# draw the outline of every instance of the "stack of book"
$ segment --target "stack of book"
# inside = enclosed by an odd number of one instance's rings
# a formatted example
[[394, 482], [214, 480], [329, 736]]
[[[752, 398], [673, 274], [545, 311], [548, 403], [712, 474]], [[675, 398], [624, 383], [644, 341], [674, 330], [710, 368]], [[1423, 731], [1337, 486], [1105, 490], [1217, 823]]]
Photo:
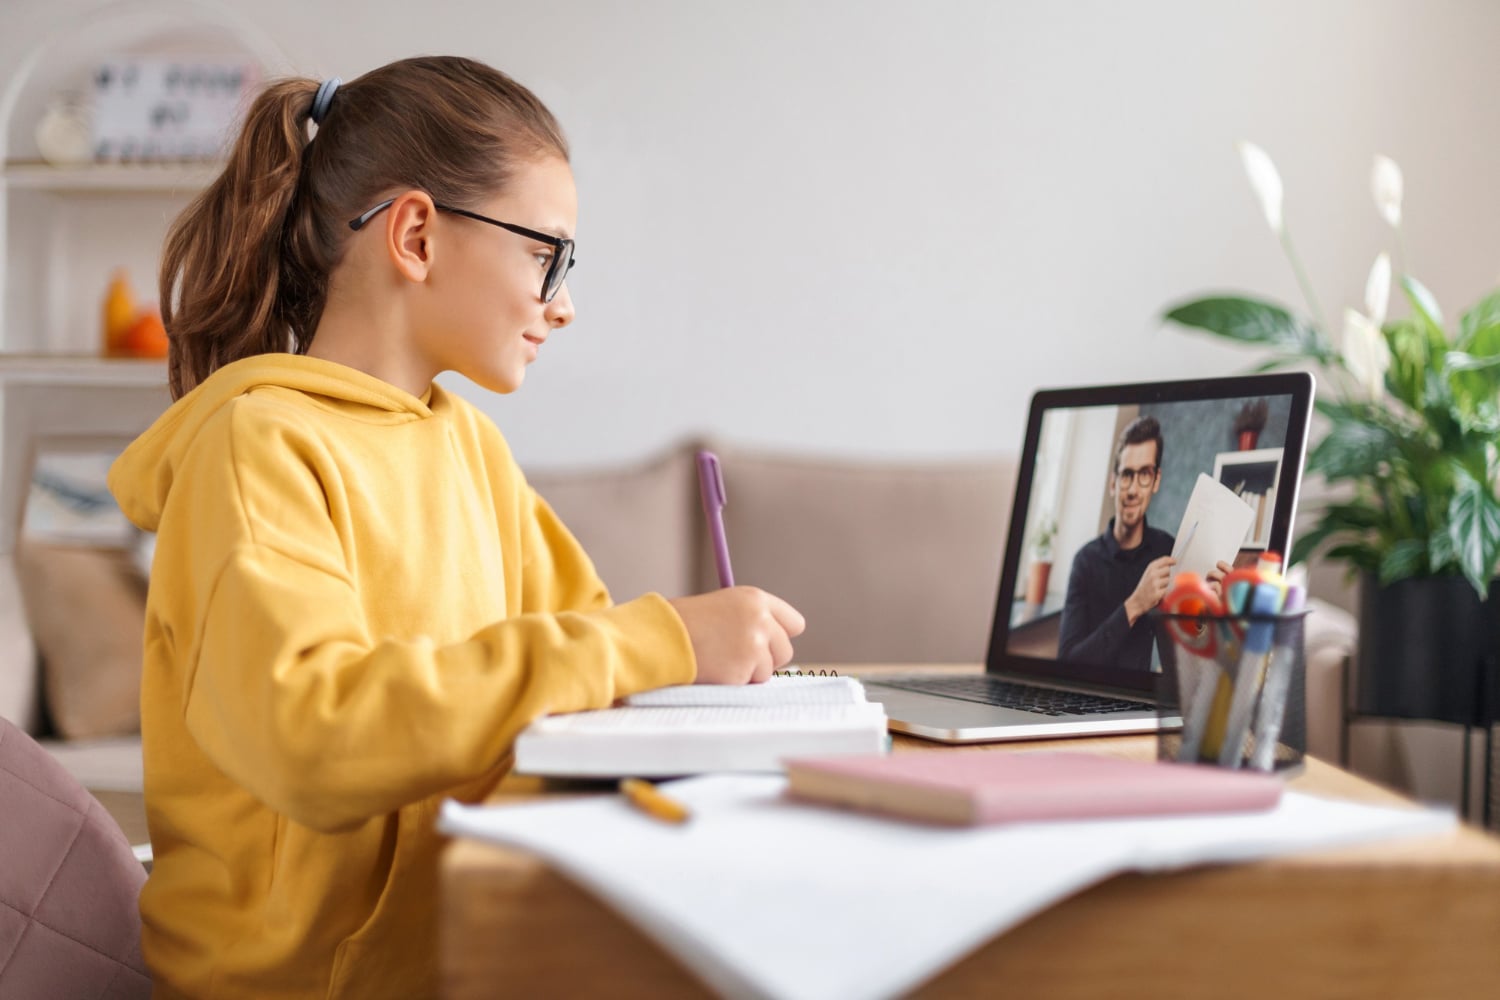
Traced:
[[811, 755], [883, 752], [888, 746], [885, 711], [880, 703], [868, 701], [862, 685], [855, 678], [831, 676], [777, 676], [764, 683], [743, 686], [689, 685], [664, 688], [630, 696], [615, 708], [542, 717], [530, 725], [517, 737], [515, 771], [524, 774], [575, 778], [664, 777], [714, 772], [780, 772], [785, 758]]

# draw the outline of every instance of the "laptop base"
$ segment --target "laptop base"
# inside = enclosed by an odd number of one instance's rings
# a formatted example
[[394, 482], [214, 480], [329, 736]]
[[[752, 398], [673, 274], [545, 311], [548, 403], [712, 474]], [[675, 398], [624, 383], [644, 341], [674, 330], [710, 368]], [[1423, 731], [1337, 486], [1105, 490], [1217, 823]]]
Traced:
[[1159, 717], [1154, 711], [1118, 713], [1107, 716], [1090, 715], [1051, 717], [1018, 710], [886, 687], [877, 680], [865, 679], [866, 697], [884, 704], [890, 731], [942, 743], [956, 744], [1148, 733], [1180, 726], [1180, 719]]

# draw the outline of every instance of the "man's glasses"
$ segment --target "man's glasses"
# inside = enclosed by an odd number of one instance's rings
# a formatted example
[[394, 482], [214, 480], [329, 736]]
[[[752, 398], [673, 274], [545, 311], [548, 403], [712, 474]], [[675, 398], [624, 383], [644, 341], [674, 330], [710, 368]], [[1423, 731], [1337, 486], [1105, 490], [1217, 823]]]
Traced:
[[1138, 469], [1118, 469], [1116, 475], [1117, 484], [1120, 489], [1128, 488], [1133, 481], [1143, 489], [1150, 489], [1155, 482], [1159, 469], [1155, 466], [1146, 466]]
[[[552, 256], [543, 283], [541, 298], [544, 303], [550, 303], [561, 289], [570, 271], [577, 261], [574, 255], [575, 241], [490, 218], [468, 210], [435, 203], [434, 207], [441, 211], [454, 214], [500, 228], [554, 247], [556, 251]], [[373, 207], [348, 223], [351, 230], [358, 231], [373, 218], [393, 203], [395, 199], [389, 199]]]

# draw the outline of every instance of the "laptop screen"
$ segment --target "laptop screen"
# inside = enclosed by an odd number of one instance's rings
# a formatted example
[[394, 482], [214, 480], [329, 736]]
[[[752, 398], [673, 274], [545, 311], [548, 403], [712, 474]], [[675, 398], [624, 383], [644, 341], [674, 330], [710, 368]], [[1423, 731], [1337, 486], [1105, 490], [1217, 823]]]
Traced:
[[1190, 568], [1204, 576], [1223, 564], [1252, 567], [1265, 551], [1287, 554], [1303, 462], [1312, 394], [1312, 376], [1296, 373], [1179, 382], [1042, 391], [1033, 396], [986, 668], [1148, 691], [1160, 666], [1149, 613], [1177, 573]]

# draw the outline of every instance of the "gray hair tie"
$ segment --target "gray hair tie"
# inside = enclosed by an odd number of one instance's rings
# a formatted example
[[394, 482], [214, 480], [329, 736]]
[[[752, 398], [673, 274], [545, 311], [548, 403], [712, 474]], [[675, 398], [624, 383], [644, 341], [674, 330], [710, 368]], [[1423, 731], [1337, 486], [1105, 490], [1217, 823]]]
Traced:
[[316, 124], [321, 125], [327, 113], [335, 92], [341, 84], [341, 78], [333, 77], [322, 82], [318, 89], [312, 104], [310, 115], [311, 120]]

